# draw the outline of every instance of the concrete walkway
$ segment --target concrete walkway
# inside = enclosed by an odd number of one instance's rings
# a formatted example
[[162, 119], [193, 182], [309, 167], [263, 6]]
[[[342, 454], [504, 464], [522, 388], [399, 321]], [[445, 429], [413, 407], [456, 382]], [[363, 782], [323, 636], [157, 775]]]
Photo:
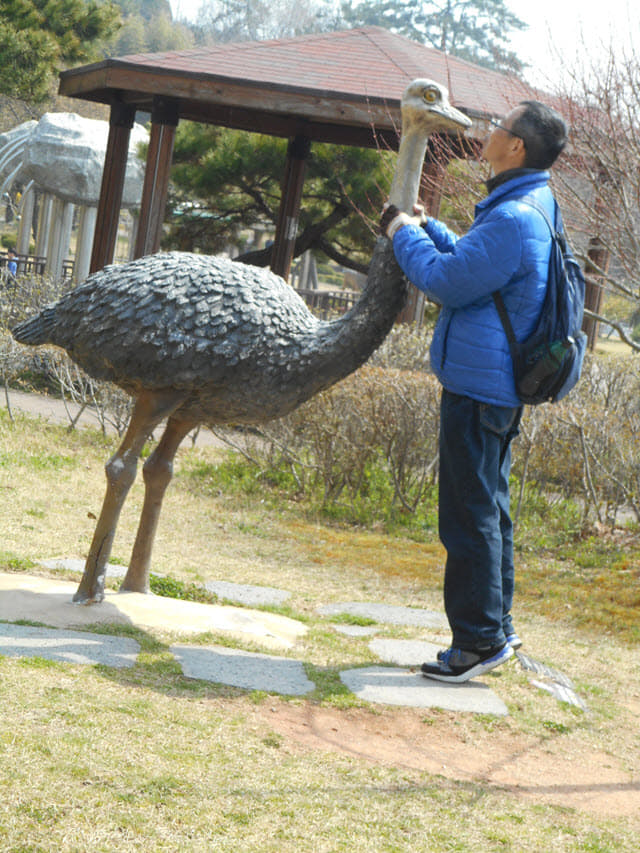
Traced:
[[[39, 416], [53, 423], [69, 426], [73, 421], [78, 428], [89, 427], [95, 429], [102, 429], [102, 425], [95, 409], [89, 406], [82, 408], [79, 404], [48, 395], [11, 389], [9, 393], [9, 402], [12, 411], [18, 411], [33, 416]], [[195, 446], [204, 446], [227, 447], [222, 440], [218, 439], [208, 428], [204, 426], [184, 440], [186, 444], [192, 440]], [[115, 429], [107, 422], [105, 428], [107, 433], [115, 435]], [[6, 403], [3, 396], [1, 405]]]
[[[77, 583], [17, 573], [0, 573], [0, 655], [19, 657], [40, 657], [72, 664], [99, 664], [116, 668], [134, 666], [140, 647], [134, 639], [99, 633], [101, 625], [133, 625], [151, 633], [157, 630], [182, 638], [169, 647], [186, 677], [248, 689], [292, 696], [306, 696], [316, 688], [305, 672], [304, 662], [273, 652], [293, 651], [308, 629], [297, 620], [243, 606], [202, 604], [150, 595], [108, 592], [102, 605], [78, 606], [71, 602]], [[433, 659], [441, 646], [423, 639], [397, 640], [374, 636], [388, 624], [415, 627], [421, 634], [429, 630], [440, 633], [446, 624], [443, 614], [416, 608], [393, 607], [376, 603], [348, 602], [318, 607], [319, 614], [330, 616], [346, 613], [375, 620], [376, 625], [362, 627], [337, 624], [333, 627], [349, 641], [349, 636], [370, 636], [369, 647], [382, 664], [348, 669], [339, 673], [343, 685], [360, 698], [371, 703], [425, 708], [436, 707], [448, 710], [504, 716], [509, 712], [503, 700], [480, 679], [453, 686], [421, 677], [418, 667], [423, 660]], [[531, 683], [565, 701], [587, 710], [566, 676], [518, 652], [516, 662], [532, 673]], [[226, 600], [243, 604], [280, 603], [291, 594], [286, 590], [220, 582], [219, 590]], [[265, 648], [268, 652], [249, 652], [214, 644], [199, 645], [187, 642], [190, 635], [212, 633]], [[78, 564], [67, 561], [48, 561], [47, 566], [67, 569]], [[48, 626], [14, 624], [27, 621]]]

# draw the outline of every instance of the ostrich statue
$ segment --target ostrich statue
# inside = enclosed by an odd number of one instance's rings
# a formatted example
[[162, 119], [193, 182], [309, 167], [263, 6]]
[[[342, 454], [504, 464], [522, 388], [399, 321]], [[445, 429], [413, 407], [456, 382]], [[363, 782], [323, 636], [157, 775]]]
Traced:
[[[103, 600], [106, 569], [120, 512], [136, 474], [138, 458], [148, 437], [161, 421], [168, 420], [162, 436], [143, 466], [145, 494], [131, 560], [120, 590], [147, 592], [152, 548], [164, 494], [171, 478], [173, 459], [182, 439], [198, 424], [254, 424], [281, 416], [359, 368], [386, 337], [406, 299], [407, 284], [395, 261], [390, 240], [380, 236], [375, 247], [365, 288], [358, 302], [344, 316], [331, 322], [318, 320], [290, 286], [272, 272], [223, 259], [178, 252], [156, 254], [94, 273], [86, 282], [11, 331], [17, 341], [30, 345], [52, 344], [61, 347], [92, 377], [113, 381], [136, 399], [123, 442], [106, 465], [106, 494], [74, 602], [88, 604]], [[460, 131], [472, 122], [449, 104], [447, 89], [423, 78], [410, 84], [402, 97], [402, 134], [389, 200], [401, 210], [411, 211], [417, 197], [428, 137], [434, 131]]]

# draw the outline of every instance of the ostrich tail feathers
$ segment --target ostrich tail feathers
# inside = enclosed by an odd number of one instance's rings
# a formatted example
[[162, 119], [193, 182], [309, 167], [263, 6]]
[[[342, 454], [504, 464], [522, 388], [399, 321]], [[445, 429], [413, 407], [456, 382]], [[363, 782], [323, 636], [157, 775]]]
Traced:
[[17, 342], [33, 346], [53, 342], [53, 332], [55, 325], [55, 308], [51, 307], [44, 309], [36, 316], [15, 326], [11, 331], [12, 335]]

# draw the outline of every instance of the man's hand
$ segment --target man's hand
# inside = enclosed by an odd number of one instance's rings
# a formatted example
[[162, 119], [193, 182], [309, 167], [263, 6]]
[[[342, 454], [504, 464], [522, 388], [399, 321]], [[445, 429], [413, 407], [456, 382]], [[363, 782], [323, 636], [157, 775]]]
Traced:
[[[386, 204], [383, 209], [380, 221], [379, 230], [382, 235], [392, 239], [398, 229], [408, 224], [421, 225], [422, 221], [422, 216], [420, 213], [417, 217], [412, 217], [401, 211], [394, 205], [390, 204]], [[414, 209], [420, 206], [416, 205]], [[420, 208], [421, 212], [424, 209]]]

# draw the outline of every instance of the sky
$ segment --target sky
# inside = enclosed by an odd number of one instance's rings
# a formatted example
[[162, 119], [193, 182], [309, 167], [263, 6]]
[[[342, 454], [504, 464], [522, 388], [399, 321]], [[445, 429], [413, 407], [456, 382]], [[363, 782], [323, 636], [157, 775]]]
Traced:
[[607, 54], [612, 47], [618, 55], [627, 49], [632, 39], [640, 48], [640, 7], [636, 0], [607, 0], [603, 2], [568, 0], [506, 0], [506, 5], [523, 21], [530, 26], [526, 31], [514, 33], [511, 40], [512, 49], [531, 67], [527, 78], [534, 84], [546, 88], [553, 84], [559, 65], [572, 68], [572, 63], [585, 53], [585, 45], [589, 57]]
[[[640, 4], [634, 0], [537, 0], [505, 0], [507, 7], [529, 26], [528, 30], [512, 35], [512, 48], [531, 68], [527, 75], [528, 81], [545, 89], [554, 83], [559, 64], [571, 65], [583, 43], [589, 48], [589, 54], [603, 52], [612, 44], [618, 51], [632, 39], [640, 46]], [[170, 0], [174, 16], [195, 20], [202, 5], [202, 0]], [[563, 59], [561, 64], [558, 59], [559, 51]]]

